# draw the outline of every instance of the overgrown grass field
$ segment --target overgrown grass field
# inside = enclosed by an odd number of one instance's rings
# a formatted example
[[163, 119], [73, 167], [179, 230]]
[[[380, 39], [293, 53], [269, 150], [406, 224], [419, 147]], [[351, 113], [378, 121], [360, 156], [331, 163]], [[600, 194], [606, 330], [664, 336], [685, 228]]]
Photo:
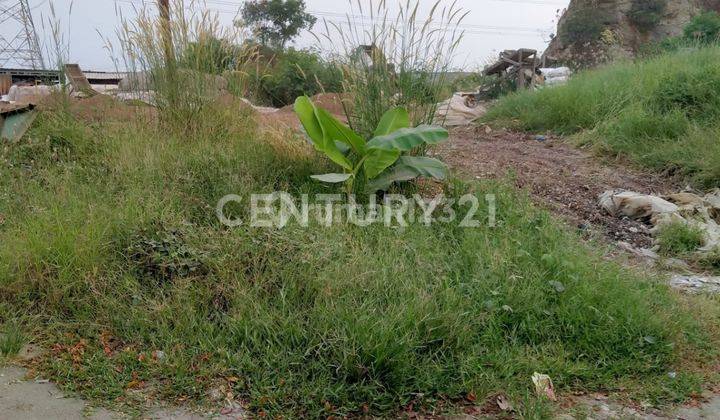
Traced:
[[720, 187], [720, 83], [720, 47], [691, 48], [664, 54], [650, 59], [616, 64], [578, 74], [565, 86], [533, 92], [523, 92], [507, 96], [489, 111], [486, 120], [530, 131], [550, 131], [562, 134], [579, 134], [576, 138], [579, 143], [590, 145], [600, 153], [629, 160], [656, 171], [685, 178], [702, 187]]
[[[464, 229], [452, 224], [414, 225], [400, 229], [347, 225], [305, 228], [292, 224], [283, 229], [225, 228], [215, 218], [215, 203], [224, 195], [284, 190], [293, 194], [337, 192], [308, 178], [328, 167], [297, 132], [259, 127], [240, 106], [208, 107], [191, 133], [143, 114], [121, 121], [111, 109], [102, 119], [82, 120], [62, 106], [42, 113], [32, 131], [20, 143], [3, 145], [0, 178], [0, 327], [6, 334], [0, 350], [11, 354], [19, 348], [18, 340], [32, 340], [49, 350], [37, 368], [68, 389], [102, 404], [137, 407], [154, 400], [200, 405], [211, 402], [213, 392], [242, 401], [253, 414], [313, 417], [371, 415], [392, 416], [408, 408], [440, 413], [454, 410], [459, 404], [478, 404], [495, 393], [508, 393], [520, 417], [549, 417], [552, 407], [536, 397], [530, 377], [535, 371], [551, 375], [559, 391], [619, 390], [659, 405], [684, 400], [708, 378], [702, 370], [715, 360], [716, 314], [713, 303], [697, 299], [692, 306], [658, 282], [603, 259], [511, 187], [501, 184], [452, 182], [443, 187], [448, 195], [497, 193], [498, 226]], [[538, 95], [569, 95], [570, 89], [592, 82], [590, 75], [565, 88]], [[576, 129], [567, 116], [566, 129]], [[235, 212], [247, 218], [244, 206]]]

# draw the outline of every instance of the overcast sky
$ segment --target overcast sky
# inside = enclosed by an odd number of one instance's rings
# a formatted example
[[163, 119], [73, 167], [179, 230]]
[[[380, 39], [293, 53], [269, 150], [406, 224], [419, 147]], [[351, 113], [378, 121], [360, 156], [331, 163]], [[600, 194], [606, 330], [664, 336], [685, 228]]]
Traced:
[[[558, 13], [567, 6], [570, 0], [457, 0], [457, 5], [471, 12], [464, 22], [467, 31], [454, 62], [456, 67], [473, 70], [480, 67], [502, 50], [523, 47], [543, 50], [548, 43], [550, 34], [554, 33]], [[65, 39], [69, 46], [71, 61], [78, 62], [85, 70], [113, 70], [114, 66], [100, 34], [113, 38], [119, 23], [119, 12], [127, 17], [134, 15], [134, 7], [142, 7], [143, 1], [152, 6], [153, 0], [29, 0], [36, 26], [43, 43], [47, 45], [50, 34], [48, 22], [51, 2], [65, 32]], [[306, 0], [308, 11], [329, 19], [337, 20], [351, 9], [347, 0]], [[237, 10], [243, 4], [244, 0], [206, 0], [207, 8], [217, 12], [224, 23], [231, 25]], [[310, 34], [304, 34], [295, 42], [299, 47], [311, 46], [317, 42]], [[422, 9], [420, 15], [427, 14], [436, 0], [420, 0]], [[358, 0], [368, 5], [371, 0]], [[391, 5], [399, 0], [386, 0]], [[1, 33], [8, 28], [0, 28]]]

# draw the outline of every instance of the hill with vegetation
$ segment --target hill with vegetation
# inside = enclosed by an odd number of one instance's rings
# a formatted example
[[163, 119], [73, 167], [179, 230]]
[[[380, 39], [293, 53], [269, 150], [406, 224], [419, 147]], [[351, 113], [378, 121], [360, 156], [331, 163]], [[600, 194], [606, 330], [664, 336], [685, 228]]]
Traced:
[[588, 67], [613, 59], [634, 57], [645, 45], [661, 42], [665, 39], [682, 35], [685, 27], [693, 17], [705, 11], [720, 11], [720, 0], [572, 0], [559, 19], [557, 33], [544, 54], [548, 60], [580, 67]]

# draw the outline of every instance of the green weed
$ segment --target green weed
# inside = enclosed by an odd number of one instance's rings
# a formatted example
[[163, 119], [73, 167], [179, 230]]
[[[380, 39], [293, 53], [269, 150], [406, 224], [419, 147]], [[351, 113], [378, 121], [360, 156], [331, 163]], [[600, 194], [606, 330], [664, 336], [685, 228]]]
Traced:
[[8, 322], [0, 329], [0, 356], [13, 356], [19, 353], [26, 341], [26, 338], [20, 326], [14, 323]]
[[665, 255], [672, 256], [682, 256], [694, 252], [705, 243], [703, 230], [698, 227], [692, 226], [682, 222], [674, 222], [663, 225], [657, 233], [657, 241], [660, 247], [660, 252]]

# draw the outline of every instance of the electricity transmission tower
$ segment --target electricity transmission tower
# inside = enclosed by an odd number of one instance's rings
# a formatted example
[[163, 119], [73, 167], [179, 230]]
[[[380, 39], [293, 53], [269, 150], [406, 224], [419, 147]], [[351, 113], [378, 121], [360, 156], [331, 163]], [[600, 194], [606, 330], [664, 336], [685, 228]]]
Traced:
[[28, 0], [0, 0], [0, 68], [13, 68], [46, 69], [38, 38], [28, 2]]

